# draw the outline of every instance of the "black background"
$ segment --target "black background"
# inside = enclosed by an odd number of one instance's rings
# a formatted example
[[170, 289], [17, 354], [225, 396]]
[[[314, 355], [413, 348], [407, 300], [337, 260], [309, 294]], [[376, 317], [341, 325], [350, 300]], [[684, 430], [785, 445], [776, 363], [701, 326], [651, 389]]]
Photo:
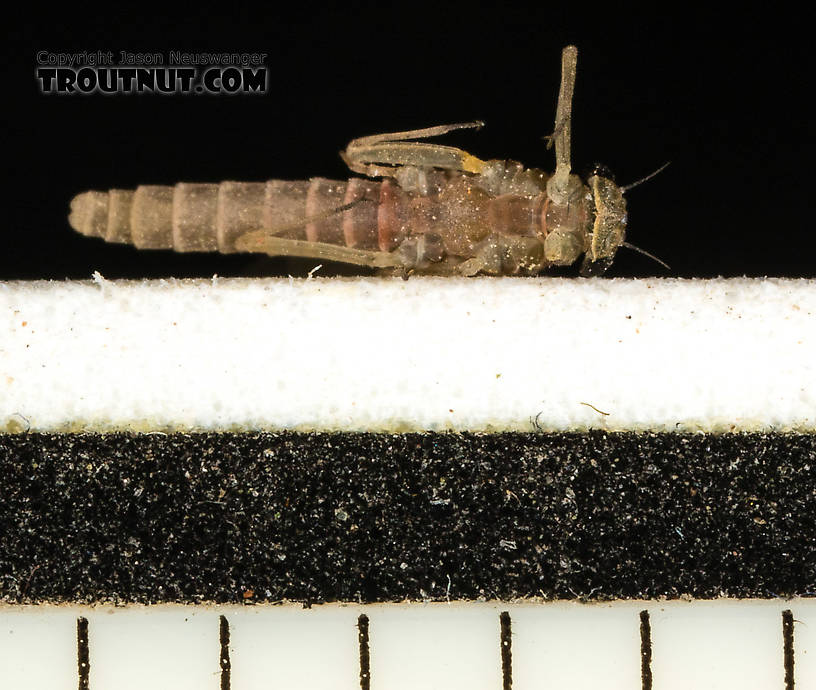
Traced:
[[[580, 50], [573, 125], [573, 166], [581, 173], [598, 161], [610, 166], [620, 184], [632, 182], [670, 160], [673, 164], [658, 177], [629, 193], [629, 240], [669, 262], [670, 272], [634, 252], [620, 251], [610, 276], [816, 276], [812, 239], [811, 146], [812, 41], [798, 36], [807, 23], [770, 7], [751, 15], [741, 8], [721, 17], [667, 6], [665, 17], [632, 13], [601, 14], [587, 5], [566, 9], [541, 3], [536, 8], [402, 5], [348, 5], [331, 10], [312, 5], [282, 14], [268, 5], [265, 12], [221, 6], [221, 14], [190, 10], [177, 17], [119, 13], [62, 19], [47, 13], [10, 26], [4, 108], [9, 138], [4, 161], [11, 178], [5, 188], [0, 280], [86, 278], [96, 269], [108, 278], [305, 274], [315, 261], [292, 263], [246, 256], [192, 255], [136, 250], [78, 236], [67, 224], [68, 201], [81, 190], [181, 182], [349, 177], [337, 153], [352, 137], [480, 118], [488, 123], [483, 131], [453, 134], [446, 140], [483, 158], [509, 158], [552, 170], [553, 157], [540, 138], [552, 130], [563, 45], [574, 42]], [[38, 51], [63, 52], [106, 50], [268, 52], [270, 91], [264, 96], [42, 96], [34, 76]]]

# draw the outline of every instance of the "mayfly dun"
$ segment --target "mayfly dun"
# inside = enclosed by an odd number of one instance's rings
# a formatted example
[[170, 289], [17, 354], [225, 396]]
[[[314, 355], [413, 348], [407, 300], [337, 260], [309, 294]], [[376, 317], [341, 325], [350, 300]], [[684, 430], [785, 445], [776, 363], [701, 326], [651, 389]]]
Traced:
[[342, 181], [314, 178], [308, 181], [224, 182], [217, 184], [180, 183], [174, 186], [141, 186], [134, 190], [89, 191], [76, 196], [71, 203], [70, 225], [80, 233], [145, 248], [160, 248], [181, 251], [257, 252], [275, 256], [299, 256], [379, 268], [387, 272], [447, 275], [536, 275], [552, 267], [574, 264], [582, 255], [581, 275], [603, 274], [624, 242], [627, 218], [624, 191], [602, 172], [595, 172], [584, 181], [571, 171], [570, 151], [572, 98], [576, 76], [577, 48], [568, 45], [562, 52], [562, 74], [553, 136], [557, 169], [552, 175], [511, 161], [482, 160], [458, 148], [419, 141], [459, 129], [482, 127], [482, 122], [470, 122], [357, 138], [340, 154], [352, 171], [364, 176]]

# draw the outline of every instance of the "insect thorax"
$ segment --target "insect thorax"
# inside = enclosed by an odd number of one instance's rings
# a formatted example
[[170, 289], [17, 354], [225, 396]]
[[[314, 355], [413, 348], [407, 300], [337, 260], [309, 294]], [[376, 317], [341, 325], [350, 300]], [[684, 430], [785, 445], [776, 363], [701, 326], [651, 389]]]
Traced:
[[455, 272], [467, 275], [477, 272], [498, 275], [537, 274], [549, 267], [571, 265], [585, 253], [585, 265], [596, 273], [606, 268], [623, 240], [625, 227], [625, 204], [620, 189], [608, 178], [593, 174], [585, 184], [575, 175], [570, 176], [567, 197], [549, 197], [547, 190], [548, 174], [538, 169], [526, 169], [513, 161], [487, 161], [482, 172], [476, 175], [449, 171], [422, 171], [403, 169], [395, 184], [386, 180], [383, 185], [394, 185], [393, 193], [382, 196], [389, 198], [388, 216], [396, 221], [388, 229], [389, 250], [399, 247], [406, 267], [425, 272]]

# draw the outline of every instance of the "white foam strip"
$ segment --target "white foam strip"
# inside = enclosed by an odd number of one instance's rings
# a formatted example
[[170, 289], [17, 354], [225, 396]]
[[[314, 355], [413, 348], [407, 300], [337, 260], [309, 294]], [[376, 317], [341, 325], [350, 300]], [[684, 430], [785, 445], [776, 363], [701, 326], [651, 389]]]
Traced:
[[[405, 690], [440, 688], [447, 690], [497, 690], [511, 678], [513, 689], [570, 688], [577, 690], [652, 688], [642, 681], [644, 669], [652, 674], [654, 689], [718, 688], [724, 690], [764, 690], [787, 687], [812, 688], [816, 672], [816, 600], [626, 601], [607, 603], [464, 603], [295, 606], [96, 606], [0, 606], [0, 687], [42, 689], [78, 687], [77, 619], [87, 619], [89, 688], [197, 690], [222, 686], [245, 690], [276, 688], [327, 690], [359, 690], [362, 686], [358, 616], [368, 616], [369, 673], [372, 689]], [[502, 662], [500, 613], [509, 613], [510, 656]], [[792, 634], [788, 639], [788, 665], [794, 685], [786, 686], [784, 612], [793, 619]], [[224, 625], [229, 630], [229, 682], [224, 685], [222, 650]], [[643, 611], [648, 613], [648, 629], [643, 630]], [[644, 665], [643, 645], [652, 652]]]
[[534, 418], [543, 429], [813, 429], [816, 425], [816, 281], [771, 279], [686, 280], [562, 279], [300, 279], [110, 282], [99, 277], [93, 282], [0, 284], [0, 419], [8, 430], [112, 429], [282, 429], [352, 430], [531, 429]]

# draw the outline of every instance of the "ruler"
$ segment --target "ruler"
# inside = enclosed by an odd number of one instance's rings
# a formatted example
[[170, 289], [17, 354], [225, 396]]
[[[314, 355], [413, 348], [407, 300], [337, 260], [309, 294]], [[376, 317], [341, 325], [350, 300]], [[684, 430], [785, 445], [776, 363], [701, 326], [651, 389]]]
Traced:
[[816, 688], [816, 599], [787, 600], [637, 601], [586, 604], [557, 602], [516, 604], [460, 602], [423, 604], [325, 605], [306, 608], [299, 605], [217, 606], [5, 606], [0, 609], [0, 687], [5, 689], [154, 690], [268, 690], [277, 688], [343, 690], [459, 690], [642, 689], [803, 690]]

